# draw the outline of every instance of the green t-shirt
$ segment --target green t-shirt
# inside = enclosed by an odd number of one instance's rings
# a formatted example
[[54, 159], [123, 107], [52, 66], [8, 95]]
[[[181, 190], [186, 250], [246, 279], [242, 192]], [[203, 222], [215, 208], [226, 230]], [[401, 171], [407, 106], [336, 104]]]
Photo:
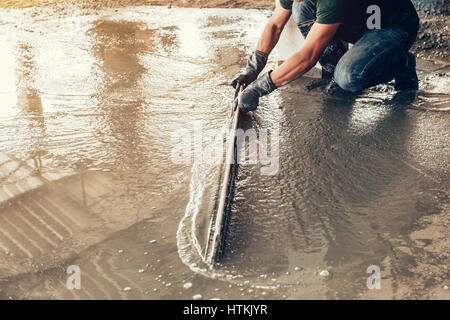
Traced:
[[[408, 0], [302, 0], [308, 1], [317, 8], [316, 17], [316, 22], [322, 24], [329, 24], [340, 23], [356, 25], [364, 25], [367, 29], [367, 21], [373, 14], [373, 12], [367, 13], [369, 6], [376, 5], [380, 8], [381, 28], [397, 27], [405, 30], [409, 32], [417, 32], [419, 18], [413, 4]], [[293, 0], [279, 0], [282, 7], [289, 10], [292, 8]]]

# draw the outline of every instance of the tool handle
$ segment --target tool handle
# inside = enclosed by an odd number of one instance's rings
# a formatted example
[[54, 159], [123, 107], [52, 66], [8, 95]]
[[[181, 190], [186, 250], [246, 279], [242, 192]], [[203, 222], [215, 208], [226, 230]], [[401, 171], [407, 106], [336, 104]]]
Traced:
[[237, 103], [235, 106], [235, 101], [238, 97], [239, 95], [243, 90], [243, 85], [240, 85], [236, 88], [234, 98], [232, 104], [232, 111], [231, 115], [233, 115], [237, 108]]

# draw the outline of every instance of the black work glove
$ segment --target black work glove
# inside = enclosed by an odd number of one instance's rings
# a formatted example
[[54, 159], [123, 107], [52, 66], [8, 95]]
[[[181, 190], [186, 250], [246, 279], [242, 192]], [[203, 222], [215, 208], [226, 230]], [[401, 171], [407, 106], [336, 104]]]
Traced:
[[243, 88], [247, 87], [251, 83], [256, 80], [259, 74], [264, 68], [266, 64], [268, 59], [268, 55], [266, 53], [256, 50], [248, 59], [246, 68], [245, 73], [238, 75], [230, 84], [235, 88], [237, 92], [242, 85]]
[[259, 102], [259, 98], [268, 94], [275, 90], [276, 88], [270, 77], [271, 70], [259, 78], [248, 85], [246, 89], [241, 92], [234, 102], [234, 108], [239, 107], [241, 111], [246, 112], [254, 110], [257, 108]]

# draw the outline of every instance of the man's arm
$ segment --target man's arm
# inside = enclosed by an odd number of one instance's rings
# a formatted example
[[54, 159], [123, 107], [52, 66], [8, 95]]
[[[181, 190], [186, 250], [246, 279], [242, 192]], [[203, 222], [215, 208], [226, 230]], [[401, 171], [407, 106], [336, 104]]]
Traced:
[[268, 56], [278, 42], [281, 33], [291, 14], [291, 11], [285, 9], [278, 3], [276, 8], [272, 16], [269, 20], [261, 36], [256, 49], [248, 59], [246, 69], [244, 73], [240, 74], [232, 80], [231, 85], [238, 91], [240, 87], [244, 88], [256, 80], [261, 71], [263, 70], [268, 60]]
[[276, 87], [279, 87], [285, 84], [310, 70], [318, 61], [322, 53], [325, 49], [336, 33], [339, 27], [339, 23], [333, 24], [321, 24], [315, 23], [312, 27], [301, 50], [296, 53], [287, 60], [277, 69], [270, 74], [270, 78]]
[[[322, 53], [337, 31], [340, 24], [322, 24], [314, 23], [301, 50], [296, 53], [281, 65], [279, 68], [272, 72], [268, 72], [263, 75], [249, 84], [234, 102], [234, 108], [238, 107], [244, 112], [255, 110], [259, 103], [259, 98], [271, 93], [277, 88], [303, 74], [313, 67], [317, 62]], [[277, 43], [273, 41], [264, 42], [264, 37], [262, 37], [261, 44], [261, 49], [272, 49], [271, 44]], [[267, 34], [271, 34], [268, 30]], [[274, 39], [275, 37], [269, 38]]]
[[278, 2], [272, 16], [266, 25], [257, 45], [256, 50], [263, 52], [269, 55], [277, 43], [285, 25], [288, 22], [291, 15], [291, 10], [284, 9]]

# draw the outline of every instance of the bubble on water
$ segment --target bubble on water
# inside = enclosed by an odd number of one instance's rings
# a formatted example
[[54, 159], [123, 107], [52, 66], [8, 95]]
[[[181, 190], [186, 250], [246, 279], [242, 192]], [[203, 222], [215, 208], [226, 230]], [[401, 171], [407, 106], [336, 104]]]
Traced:
[[319, 274], [321, 276], [325, 276], [323, 277], [329, 276], [329, 272], [326, 270], [322, 270]]
[[183, 285], [183, 286], [185, 289], [189, 289], [192, 288], [193, 284], [190, 282], [188, 282]]
[[202, 295], [200, 294], [195, 294], [193, 297], [194, 300], [198, 300], [202, 299]]

